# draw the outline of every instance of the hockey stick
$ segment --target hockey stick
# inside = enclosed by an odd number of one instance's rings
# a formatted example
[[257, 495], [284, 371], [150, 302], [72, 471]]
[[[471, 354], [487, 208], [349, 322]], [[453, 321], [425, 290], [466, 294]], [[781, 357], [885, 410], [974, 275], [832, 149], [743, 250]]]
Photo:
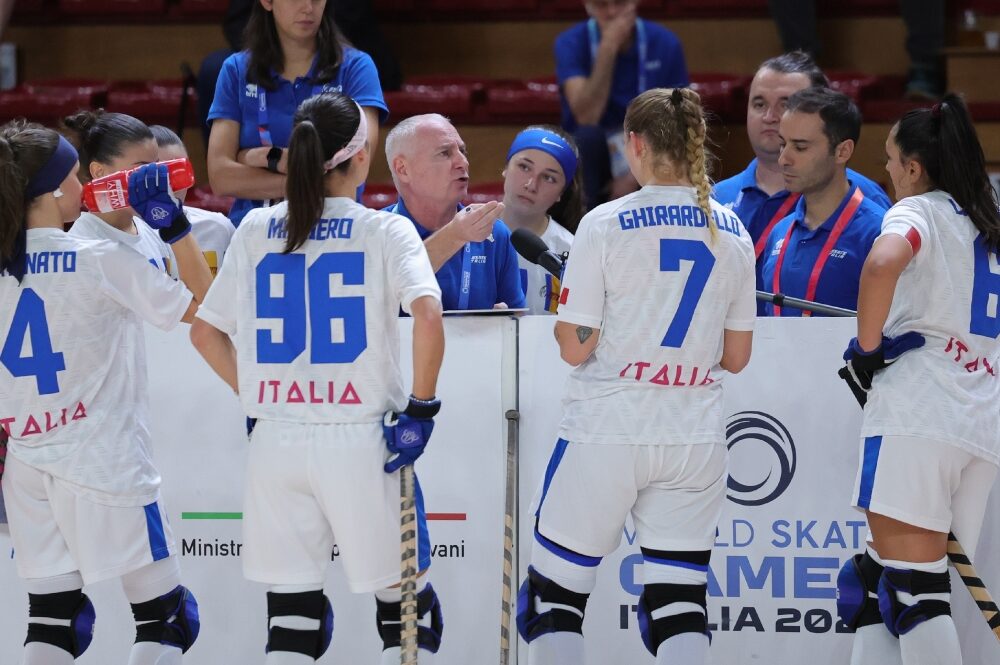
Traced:
[[[988, 626], [995, 636], [1000, 640], [1000, 610], [994, 601], [984, 582], [979, 576], [972, 563], [953, 532], [949, 532], [946, 553], [982, 614]], [[856, 316], [856, 312], [849, 310], [844, 310], [844, 314], [832, 314], [836, 316]], [[858, 399], [860, 404], [861, 397], [852, 384], [848, 382]], [[842, 377], [847, 368], [842, 368], [839, 373]], [[807, 301], [802, 301], [809, 305], [815, 304]], [[758, 291], [758, 297], [763, 293]]]
[[504, 544], [504, 556], [502, 582], [502, 595], [500, 639], [500, 665], [508, 665], [511, 646], [511, 622], [514, 572], [513, 567], [515, 524], [516, 472], [515, 462], [517, 454], [519, 415], [518, 410], [512, 409], [505, 413], [508, 426], [506, 479], [505, 493]]
[[417, 569], [417, 526], [416, 522], [414, 470], [411, 463], [400, 468], [401, 532], [401, 596], [400, 619], [400, 647], [401, 665], [416, 665], [418, 661], [418, 653]]
[[783, 294], [775, 294], [759, 290], [757, 290], [756, 295], [757, 299], [763, 301], [770, 302], [779, 307], [787, 306], [810, 311], [814, 313], [830, 316], [851, 317], [856, 316], [856, 311], [787, 296]]

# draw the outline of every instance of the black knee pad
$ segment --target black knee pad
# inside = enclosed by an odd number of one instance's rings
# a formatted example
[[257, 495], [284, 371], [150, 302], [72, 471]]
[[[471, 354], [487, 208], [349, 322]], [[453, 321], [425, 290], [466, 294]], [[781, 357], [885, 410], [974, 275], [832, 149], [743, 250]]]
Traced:
[[192, 593], [185, 587], [179, 585], [170, 592], [152, 600], [132, 605], [133, 615], [137, 625], [136, 642], [152, 642], [177, 647], [186, 653], [196, 640], [200, 631], [200, 620], [197, 601]]
[[856, 554], [844, 564], [839, 573], [837, 583], [837, 613], [844, 624], [853, 630], [866, 626], [882, 623], [877, 596], [879, 583], [884, 567], [875, 561], [867, 552], [860, 554]]
[[[425, 588], [417, 595], [417, 607], [418, 621], [422, 622], [429, 614], [430, 626], [418, 625], [418, 646], [432, 653], [436, 653], [440, 647], [443, 631], [443, 617], [439, 600], [431, 585], [427, 584]], [[378, 632], [384, 643], [383, 650], [400, 646], [401, 640], [401, 602], [384, 602], [376, 599], [377, 610], [376, 619]]]
[[[334, 625], [334, 617], [332, 607], [328, 599], [321, 590], [294, 593], [283, 593], [267, 592], [269, 626], [268, 641], [265, 652], [277, 651], [296, 652], [318, 660], [327, 650], [331, 642]], [[317, 630], [300, 630], [277, 626], [270, 626], [270, 619], [284, 616], [294, 616], [317, 620], [321, 623]]]
[[[708, 635], [706, 601], [707, 585], [679, 584], [661, 584], [645, 584], [638, 606], [638, 621], [643, 643], [655, 658], [660, 645], [669, 638], [682, 633], [690, 632]], [[653, 619], [654, 612], [673, 603], [691, 603], [700, 606], [701, 611], [685, 612]]]
[[951, 593], [949, 572], [933, 573], [907, 569], [885, 568], [880, 579], [878, 590], [878, 601], [882, 619], [891, 633], [897, 637], [908, 632], [921, 623], [937, 616], [951, 615], [950, 601], [922, 599], [911, 605], [904, 604], [898, 599], [897, 592], [902, 592], [914, 595]]
[[[86, 651], [92, 640], [96, 616], [94, 607], [87, 596], [78, 588], [77, 590], [48, 594], [29, 594], [29, 622], [25, 645], [32, 642], [47, 643], [62, 649], [77, 658]], [[31, 618], [44, 618], [71, 621], [69, 626], [32, 622]]]
[[[528, 575], [520, 589], [517, 600], [517, 626], [519, 634], [528, 643], [545, 634], [556, 632], [571, 632], [582, 634], [582, 626], [589, 594], [577, 593], [565, 588], [541, 574], [533, 567], [529, 566]], [[536, 611], [536, 601], [564, 606], [549, 609], [540, 613]]]

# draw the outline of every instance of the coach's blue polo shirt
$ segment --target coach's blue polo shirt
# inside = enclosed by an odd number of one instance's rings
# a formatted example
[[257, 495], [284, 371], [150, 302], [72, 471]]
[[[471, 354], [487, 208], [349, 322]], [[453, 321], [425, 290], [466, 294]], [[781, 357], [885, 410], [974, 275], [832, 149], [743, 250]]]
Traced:
[[[442, 305], [444, 310], [475, 309], [490, 309], [500, 301], [512, 308], [525, 308], [525, 297], [521, 287], [516, 253], [511, 242], [511, 233], [502, 220], [494, 222], [492, 239], [468, 244], [449, 259], [435, 274], [442, 292]], [[425, 239], [434, 233], [415, 221], [401, 198], [397, 203], [384, 209], [408, 218], [412, 221], [421, 239]], [[469, 271], [469, 280], [467, 297], [463, 307], [463, 276], [467, 267]]]
[[[291, 133], [294, 113], [305, 100], [318, 93], [328, 91], [341, 92], [355, 100], [360, 106], [378, 108], [382, 122], [388, 117], [388, 110], [383, 97], [377, 71], [371, 58], [365, 53], [350, 47], [343, 47], [343, 60], [334, 79], [324, 84], [312, 83], [316, 61], [306, 75], [291, 82], [272, 71], [276, 89], [265, 91], [269, 131], [272, 145], [287, 148]], [[249, 53], [245, 51], [233, 55], [226, 59], [220, 72], [213, 101], [208, 116], [209, 122], [219, 118], [240, 122], [239, 150], [263, 146], [258, 120], [259, 114], [258, 86], [247, 81]], [[236, 199], [229, 213], [230, 220], [237, 226], [248, 211], [264, 204], [261, 200]]]
[[[773, 291], [775, 269], [781, 249], [790, 227], [794, 227], [784, 257], [780, 278], [781, 293], [806, 300], [809, 280], [822, 250], [842, 212], [859, 186], [853, 186], [833, 214], [813, 232], [805, 224], [806, 207], [804, 198], [799, 200], [792, 213], [777, 223], [768, 238], [758, 264], [765, 290]], [[881, 232], [881, 226], [886, 207], [866, 195], [831, 250], [818, 280], [814, 301], [825, 304], [853, 310], [857, 308], [860, 275], [865, 260], [874, 242]], [[803, 311], [785, 305], [781, 310], [781, 316], [801, 316]], [[775, 315], [773, 303], [765, 303], [765, 316]]]
[[[756, 170], [758, 161], [755, 157], [741, 173], [715, 184], [713, 198], [736, 213], [750, 234], [752, 242], [756, 245], [768, 224], [791, 194], [786, 190], [782, 190], [770, 196], [756, 185]], [[852, 169], [847, 169], [847, 176], [850, 181], [860, 187], [866, 198], [887, 209], [892, 205], [887, 195], [878, 184]], [[757, 290], [770, 291], [770, 283], [765, 285], [761, 279], [761, 259], [756, 264]], [[758, 316], [766, 315], [765, 303], [758, 301]]]
[[[646, 90], [659, 87], [671, 88], [688, 86], [690, 82], [681, 41], [674, 33], [655, 22], [636, 19], [642, 22], [646, 37], [645, 60], [640, 66], [640, 47], [638, 35], [634, 35], [631, 46], [616, 58], [609, 97], [603, 114], [597, 125], [608, 131], [621, 131], [627, 107], [633, 98]], [[554, 47], [557, 79], [561, 90], [567, 79], [575, 77], [590, 77], [593, 64], [587, 21], [571, 27], [557, 36]], [[561, 91], [562, 125], [569, 131], [576, 130], [577, 123]], [[639, 66], [643, 67], [646, 88], [640, 91]]]

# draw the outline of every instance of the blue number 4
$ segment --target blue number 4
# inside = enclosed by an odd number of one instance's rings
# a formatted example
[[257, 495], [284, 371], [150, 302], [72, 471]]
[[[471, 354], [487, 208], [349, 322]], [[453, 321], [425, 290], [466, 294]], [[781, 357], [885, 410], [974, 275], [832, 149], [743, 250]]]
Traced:
[[689, 329], [697, 306], [716, 262], [715, 257], [703, 241], [679, 239], [661, 239], [660, 244], [660, 271], [665, 272], [679, 272], [681, 261], [689, 261], [693, 264], [674, 317], [660, 345], [675, 348], [681, 347]]
[[[974, 246], [974, 254], [975, 258], [973, 287], [970, 314], [970, 333], [996, 339], [1000, 334], [1000, 274], [993, 272], [991, 264], [997, 264], [997, 254], [988, 250], [981, 234], [976, 240]], [[993, 305], [991, 314], [990, 304], [991, 300]]]
[[[58, 372], [66, 370], [63, 352], [53, 352], [46, 314], [44, 302], [32, 288], [25, 288], [20, 297], [13, 316], [7, 338], [0, 353], [0, 361], [14, 377], [35, 376], [39, 396], [59, 392]], [[26, 337], [30, 343], [32, 356], [21, 356]]]

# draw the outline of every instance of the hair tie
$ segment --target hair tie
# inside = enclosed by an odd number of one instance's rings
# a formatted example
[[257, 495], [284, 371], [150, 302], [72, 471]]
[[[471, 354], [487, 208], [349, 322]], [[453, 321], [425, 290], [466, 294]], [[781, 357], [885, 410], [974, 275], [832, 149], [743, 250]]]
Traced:
[[355, 102], [357, 108], [359, 112], [359, 124], [354, 135], [347, 143], [344, 147], [339, 150], [328, 160], [324, 164], [324, 170], [328, 172], [340, 164], [347, 161], [360, 151], [364, 146], [367, 139], [367, 122], [366, 115], [362, 107]]
[[680, 107], [683, 103], [683, 96], [682, 92], [680, 88], [674, 88], [671, 94], [671, 103], [675, 106]]
[[940, 102], [933, 105], [930, 110], [932, 118], [936, 119], [940, 119], [942, 114], [943, 103]]

